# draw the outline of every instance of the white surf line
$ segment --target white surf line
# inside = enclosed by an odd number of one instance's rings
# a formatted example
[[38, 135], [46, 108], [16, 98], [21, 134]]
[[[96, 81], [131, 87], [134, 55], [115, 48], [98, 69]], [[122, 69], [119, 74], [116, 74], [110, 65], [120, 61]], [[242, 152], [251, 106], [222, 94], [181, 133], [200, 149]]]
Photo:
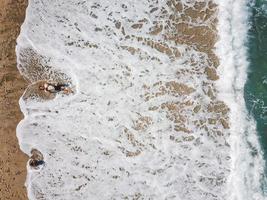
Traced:
[[[232, 164], [230, 176], [228, 180], [228, 189], [229, 199], [240, 200], [260, 200], [264, 199], [262, 194], [260, 181], [263, 173], [264, 173], [264, 162], [262, 152], [260, 149], [260, 145], [257, 137], [255, 121], [250, 116], [249, 118], [244, 99], [244, 87], [247, 77], [247, 70], [248, 66], [246, 45], [248, 32], [249, 10], [247, 4], [249, 2], [242, 0], [227, 0], [223, 1], [217, 1], [219, 8], [219, 22], [218, 27], [219, 37], [219, 41], [216, 45], [217, 53], [220, 58], [220, 63], [219, 70], [220, 79], [217, 83], [217, 87], [219, 91], [219, 98], [226, 102], [230, 109], [230, 120], [231, 124], [229, 142], [231, 146], [232, 152], [231, 154]], [[252, 151], [257, 153], [253, 156]]]

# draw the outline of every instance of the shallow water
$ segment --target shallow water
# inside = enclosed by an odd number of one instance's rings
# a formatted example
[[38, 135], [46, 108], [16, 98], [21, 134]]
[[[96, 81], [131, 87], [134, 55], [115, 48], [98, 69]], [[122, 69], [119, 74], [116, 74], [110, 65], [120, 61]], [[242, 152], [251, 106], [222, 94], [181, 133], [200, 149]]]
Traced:
[[[68, 82], [76, 91], [70, 96], [58, 95], [54, 100], [42, 101], [38, 95], [20, 99], [20, 105], [25, 117], [17, 129], [21, 149], [28, 154], [34, 147], [43, 153], [45, 165], [37, 170], [28, 167], [27, 187], [29, 199], [181, 199], [185, 200], [202, 199], [208, 200], [229, 199], [263, 199], [260, 182], [263, 172], [263, 160], [256, 132], [256, 125], [247, 113], [243, 96], [243, 90], [246, 79], [247, 59], [245, 44], [247, 40], [248, 9], [244, 1], [232, 0], [218, 2], [218, 7], [208, 1], [124, 1], [88, 1], [72, 0], [48, 1], [35, 0], [30, 2], [18, 42], [17, 50], [19, 69], [24, 76], [33, 83], [45, 79]], [[216, 45], [216, 53], [219, 57], [220, 62], [212, 49], [217, 37], [216, 26], [217, 14], [219, 41]], [[240, 16], [233, 15], [240, 12]]]

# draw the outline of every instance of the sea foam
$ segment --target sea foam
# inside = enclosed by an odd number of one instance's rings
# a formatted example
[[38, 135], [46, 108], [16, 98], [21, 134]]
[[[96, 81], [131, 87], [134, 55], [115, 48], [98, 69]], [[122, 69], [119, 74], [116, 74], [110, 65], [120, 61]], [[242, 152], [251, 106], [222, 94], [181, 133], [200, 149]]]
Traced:
[[229, 141], [232, 148], [231, 156], [232, 158], [232, 164], [231, 171], [228, 182], [229, 183], [228, 190], [230, 195], [229, 199], [267, 199], [263, 195], [262, 186], [265, 182], [264, 177], [264, 167], [265, 163], [263, 159], [263, 153], [260, 148], [256, 130], [256, 124], [253, 118], [247, 112], [244, 100], [244, 87], [247, 77], [248, 64], [246, 41], [247, 43], [250, 16], [249, 1], [229, 0], [217, 2], [220, 8], [219, 11], [219, 21], [218, 28], [220, 39], [216, 46], [217, 52], [220, 58], [221, 65], [219, 68], [220, 79], [217, 83], [217, 87], [220, 92], [218, 93], [220, 98], [224, 100], [230, 108], [231, 134]]
[[[197, 4], [204, 9], [213, 10], [214, 6], [207, 1], [181, 1], [176, 3], [160, 1], [113, 1], [49, 0], [45, 1], [35, 0], [29, 2], [26, 17], [17, 44], [18, 67], [21, 73], [32, 83], [43, 79], [68, 81], [75, 89], [75, 94], [67, 96], [58, 95], [54, 100], [44, 101], [37, 98], [21, 99], [20, 105], [25, 117], [18, 126], [17, 133], [22, 151], [30, 155], [31, 149], [36, 148], [44, 155], [45, 166], [37, 170], [28, 167], [27, 186], [29, 199], [166, 199], [198, 200], [239, 199], [262, 199], [259, 189], [259, 181], [263, 163], [252, 120], [248, 120], [243, 101], [243, 89], [247, 64], [245, 52], [246, 20], [243, 16], [245, 5], [242, 1], [230, 1], [219, 2], [219, 34], [220, 40], [217, 45], [217, 52], [221, 59], [220, 69], [220, 78], [215, 89], [213, 80], [208, 79], [207, 74], [213, 74], [216, 67], [210, 56], [212, 51], [200, 50], [190, 39], [177, 35], [173, 28], [179, 20], [186, 20], [190, 27], [199, 28], [199, 33], [204, 29], [212, 36], [215, 32], [213, 23], [216, 17], [216, 11], [213, 15], [187, 19], [183, 12], [177, 12], [180, 8], [185, 11]], [[228, 128], [229, 110], [223, 101], [230, 107], [230, 131]], [[249, 155], [252, 147], [256, 152], [256, 156]], [[232, 14], [241, 11], [241, 17]]]

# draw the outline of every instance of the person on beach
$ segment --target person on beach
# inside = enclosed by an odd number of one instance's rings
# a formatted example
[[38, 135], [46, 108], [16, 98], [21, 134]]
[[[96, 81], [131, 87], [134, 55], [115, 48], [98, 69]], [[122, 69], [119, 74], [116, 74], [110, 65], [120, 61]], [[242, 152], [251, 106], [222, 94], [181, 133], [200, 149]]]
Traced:
[[38, 168], [37, 167], [44, 164], [45, 162], [42, 160], [36, 160], [32, 159], [29, 161], [29, 165], [34, 168]]
[[38, 169], [41, 166], [45, 164], [43, 155], [42, 154], [39, 150], [35, 149], [33, 149], [32, 148], [31, 153], [32, 154], [29, 161], [29, 165], [34, 169]]
[[41, 90], [44, 90], [45, 92], [56, 93], [63, 91], [64, 94], [69, 94], [73, 92], [70, 88], [69, 86], [68, 88], [68, 84], [61, 84], [55, 83], [57, 84], [48, 83], [44, 83], [44, 85], [42, 85], [38, 88]]

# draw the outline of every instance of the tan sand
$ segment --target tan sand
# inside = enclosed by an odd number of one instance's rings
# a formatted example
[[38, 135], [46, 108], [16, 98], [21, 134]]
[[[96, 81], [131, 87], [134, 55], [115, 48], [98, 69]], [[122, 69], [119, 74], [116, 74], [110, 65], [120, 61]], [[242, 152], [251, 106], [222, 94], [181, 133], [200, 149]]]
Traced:
[[24, 184], [26, 177], [26, 163], [28, 159], [27, 156], [20, 151], [16, 134], [16, 126], [23, 117], [18, 104], [19, 99], [26, 87], [26, 83], [19, 73], [16, 67], [16, 58], [15, 51], [16, 39], [19, 33], [21, 24], [23, 23], [27, 4], [27, 0], [0, 0], [0, 94], [1, 92], [0, 99], [0, 200], [22, 200], [27, 199], [26, 190]]

